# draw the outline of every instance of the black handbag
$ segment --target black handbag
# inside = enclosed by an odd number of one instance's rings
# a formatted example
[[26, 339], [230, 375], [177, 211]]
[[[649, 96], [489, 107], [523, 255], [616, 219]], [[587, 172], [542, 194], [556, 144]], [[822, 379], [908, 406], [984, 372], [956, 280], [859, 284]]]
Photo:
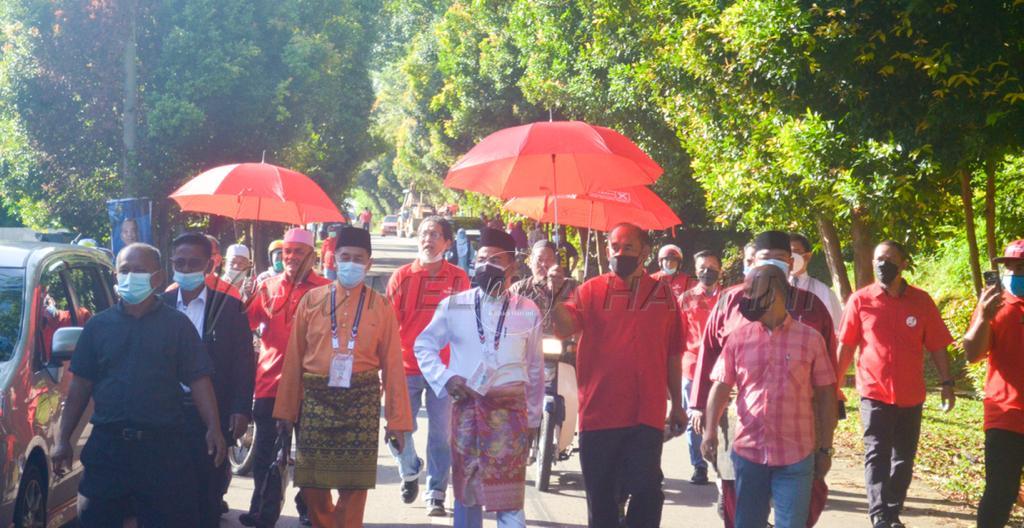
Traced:
[[[274, 526], [281, 514], [285, 498], [285, 491], [288, 485], [287, 466], [283, 466], [279, 463], [281, 451], [291, 442], [284, 442], [280, 435], [275, 442], [275, 456], [260, 490], [260, 509], [256, 515], [260, 526]], [[286, 456], [291, 454], [286, 452]]]

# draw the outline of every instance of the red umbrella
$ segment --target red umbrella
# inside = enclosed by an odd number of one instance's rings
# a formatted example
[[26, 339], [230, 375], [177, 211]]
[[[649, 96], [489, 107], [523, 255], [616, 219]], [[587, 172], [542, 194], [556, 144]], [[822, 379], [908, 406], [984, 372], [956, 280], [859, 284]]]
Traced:
[[[585, 195], [563, 195], [557, 197], [559, 221], [563, 224], [602, 231], [608, 231], [617, 224], [623, 222], [630, 222], [644, 229], [665, 229], [681, 224], [681, 221], [668, 205], [647, 187], [639, 186], [629, 188], [595, 192]], [[550, 223], [554, 221], [554, 196], [513, 198], [505, 203], [505, 208], [538, 221]]]
[[298, 172], [265, 163], [243, 163], [217, 167], [202, 173], [186, 183], [169, 196], [185, 211], [213, 214], [241, 220], [271, 221], [299, 225], [315, 222], [344, 222], [343, 217], [336, 206], [322, 189], [308, 177]]
[[504, 199], [527, 196], [582, 194], [603, 190], [650, 184], [656, 181], [664, 170], [626, 137], [613, 130], [577, 121], [548, 121], [504, 129], [491, 134], [475, 146], [451, 168], [444, 183], [447, 187], [475, 191]]

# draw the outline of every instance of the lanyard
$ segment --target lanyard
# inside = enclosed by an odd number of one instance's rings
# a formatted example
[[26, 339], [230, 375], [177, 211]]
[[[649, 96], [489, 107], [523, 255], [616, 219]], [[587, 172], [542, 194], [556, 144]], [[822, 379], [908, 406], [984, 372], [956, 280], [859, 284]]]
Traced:
[[[496, 354], [498, 350], [506, 316], [510, 301], [510, 296], [506, 295], [498, 321], [495, 331], [494, 340], [494, 350]], [[474, 299], [474, 304], [476, 319], [476, 324], [481, 345], [485, 344], [486, 338], [482, 322], [481, 309], [481, 294], [478, 292]]]
[[[366, 292], [366, 288], [363, 284], [360, 295], [357, 308], [352, 326], [347, 348], [350, 354], [354, 350], [356, 338], [357, 338]], [[336, 285], [332, 284], [330, 288], [331, 296], [331, 306], [330, 310], [332, 342], [334, 349], [338, 350], [338, 341], [336, 311]]]

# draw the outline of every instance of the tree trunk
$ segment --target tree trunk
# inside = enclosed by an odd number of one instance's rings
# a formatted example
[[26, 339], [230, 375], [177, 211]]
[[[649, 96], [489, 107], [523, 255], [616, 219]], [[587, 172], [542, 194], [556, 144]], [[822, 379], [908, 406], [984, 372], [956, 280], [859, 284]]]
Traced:
[[972, 279], [975, 295], [979, 294], [981, 290], [981, 273], [979, 251], [977, 240], [973, 207], [973, 197], [971, 181], [972, 175], [969, 170], [961, 168], [959, 171], [959, 177], [961, 185], [961, 197], [965, 220], [965, 224], [969, 253]]
[[859, 207], [854, 207], [851, 211], [851, 233], [854, 261], [854, 271], [856, 288], [860, 289], [874, 282], [873, 259], [874, 245], [872, 239], [870, 228], [865, 217], [865, 212]]
[[833, 220], [818, 212], [816, 220], [819, 235], [822, 241], [823, 251], [835, 285], [839, 287], [840, 294], [844, 303], [852, 292], [850, 281], [842, 257], [841, 244]]
[[124, 105], [122, 117], [123, 137], [122, 169], [122, 179], [123, 191], [126, 197], [133, 197], [141, 191], [136, 176], [137, 151], [136, 153], [138, 114], [137, 50], [137, 2], [133, 1], [127, 5], [127, 14], [128, 22], [126, 26], [125, 45], [123, 53], [124, 81], [123, 87], [124, 97]]
[[986, 181], [985, 209], [986, 221], [986, 233], [987, 253], [990, 265], [997, 256], [998, 249], [995, 230], [995, 221], [996, 215], [995, 206], [996, 186], [995, 181], [998, 162], [998, 158], [994, 156], [990, 156], [985, 165]]

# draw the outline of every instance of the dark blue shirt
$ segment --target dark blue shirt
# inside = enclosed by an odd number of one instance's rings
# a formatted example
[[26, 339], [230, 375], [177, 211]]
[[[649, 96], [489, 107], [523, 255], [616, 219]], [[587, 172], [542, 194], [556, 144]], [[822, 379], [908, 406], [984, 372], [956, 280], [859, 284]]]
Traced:
[[123, 424], [140, 428], [175, 428], [184, 425], [182, 386], [214, 372], [211, 361], [195, 328], [187, 316], [159, 301], [149, 312], [137, 319], [126, 313], [120, 303], [94, 316], [86, 323], [73, 355], [70, 368], [74, 375], [93, 381], [94, 410], [91, 421], [95, 424]]

